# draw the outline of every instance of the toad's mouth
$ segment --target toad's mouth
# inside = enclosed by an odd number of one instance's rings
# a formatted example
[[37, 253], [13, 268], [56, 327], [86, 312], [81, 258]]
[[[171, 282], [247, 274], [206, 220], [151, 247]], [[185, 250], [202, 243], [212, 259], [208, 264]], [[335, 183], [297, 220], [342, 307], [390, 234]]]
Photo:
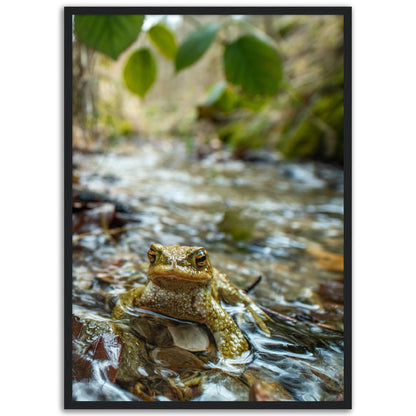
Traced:
[[180, 280], [183, 281], [196, 282], [194, 283], [201, 282], [207, 282], [211, 280], [211, 276], [209, 276], [205, 273], [200, 272], [195, 270], [195, 273], [188, 273], [190, 272], [185, 273], [178, 270], [170, 270], [163, 272], [164, 271], [152, 272], [148, 272], [148, 278], [154, 281], [176, 281]]

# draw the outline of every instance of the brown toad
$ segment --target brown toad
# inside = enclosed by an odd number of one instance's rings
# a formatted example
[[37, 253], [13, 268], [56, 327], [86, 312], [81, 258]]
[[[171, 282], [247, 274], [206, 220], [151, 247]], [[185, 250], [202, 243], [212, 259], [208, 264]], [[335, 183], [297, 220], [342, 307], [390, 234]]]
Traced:
[[226, 358], [236, 357], [249, 349], [248, 342], [234, 321], [220, 304], [220, 299], [229, 304], [242, 303], [251, 313], [255, 321], [263, 331], [269, 334], [269, 330], [262, 319], [268, 316], [262, 312], [245, 293], [233, 285], [224, 274], [213, 268], [210, 262], [208, 252], [202, 247], [195, 247], [171, 245], [152, 244], [148, 252], [149, 263], [147, 285], [137, 287], [121, 295], [118, 302], [113, 310], [112, 317], [117, 320], [124, 317], [126, 308], [133, 307], [139, 307], [182, 320], [187, 320], [206, 325], [212, 333], [216, 342], [220, 354]]

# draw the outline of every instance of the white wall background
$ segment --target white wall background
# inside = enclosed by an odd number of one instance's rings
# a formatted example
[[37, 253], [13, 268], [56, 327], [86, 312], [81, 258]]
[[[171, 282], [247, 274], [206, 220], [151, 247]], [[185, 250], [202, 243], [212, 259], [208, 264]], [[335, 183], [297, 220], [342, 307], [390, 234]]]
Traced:
[[[286, 2], [227, 0], [228, 6], [295, 6], [353, 6], [353, 410], [352, 415], [383, 414], [414, 415], [415, 362], [414, 358], [415, 284], [416, 194], [415, 190], [416, 142], [415, 124], [416, 114], [415, 2], [402, 0], [390, 1], [318, 1]], [[32, 1], [3, 2], [1, 9], [0, 38], [0, 185], [0, 264], [2, 320], [1, 331], [1, 392], [0, 409], [27, 414], [55, 415], [63, 412], [63, 283], [63, 5], [118, 5], [115, 1], [62, 2], [42, 0]], [[224, 6], [224, 1], [207, 1], [200, 4], [195, 1], [166, 2], [148, 1], [143, 3], [125, 0], [122, 5], [153, 5]], [[280, 411], [280, 414], [301, 415], [302, 411]], [[313, 411], [314, 414], [340, 413], [333, 411]], [[139, 411], [143, 414], [157, 414], [162, 412]], [[215, 410], [219, 415], [231, 412]], [[89, 414], [86, 410], [76, 414]]]

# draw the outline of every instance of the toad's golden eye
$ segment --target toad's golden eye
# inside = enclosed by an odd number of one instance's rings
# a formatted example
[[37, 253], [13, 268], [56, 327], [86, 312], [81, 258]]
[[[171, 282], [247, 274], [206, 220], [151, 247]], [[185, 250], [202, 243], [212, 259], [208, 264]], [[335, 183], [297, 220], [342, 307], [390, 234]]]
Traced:
[[148, 254], [147, 252], [148, 258], [151, 264], [153, 264], [155, 262], [156, 258], [156, 253], [151, 249], [149, 249]]
[[195, 253], [195, 262], [197, 266], [197, 267], [201, 267], [205, 266], [207, 262], [206, 252], [203, 248]]

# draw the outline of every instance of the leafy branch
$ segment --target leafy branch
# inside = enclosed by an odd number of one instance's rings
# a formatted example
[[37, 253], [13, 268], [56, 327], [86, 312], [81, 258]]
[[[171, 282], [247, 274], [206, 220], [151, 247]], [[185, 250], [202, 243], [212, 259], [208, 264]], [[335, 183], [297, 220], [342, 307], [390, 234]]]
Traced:
[[[230, 42], [222, 42], [223, 50], [223, 63], [225, 79], [231, 84], [241, 89], [243, 93], [250, 95], [270, 96], [276, 94], [279, 88], [282, 75], [282, 61], [276, 49], [263, 33], [249, 26], [249, 32]], [[137, 40], [141, 33], [145, 16], [134, 15], [76, 15], [74, 19], [74, 28], [75, 36], [88, 47], [105, 55], [115, 60]], [[174, 33], [168, 27], [161, 23], [157, 23], [147, 31], [150, 40], [157, 50], [166, 58], [174, 62], [175, 71], [179, 72], [193, 65], [202, 58], [215, 40], [222, 28], [222, 24], [214, 22], [198, 26], [186, 36], [182, 43], [178, 47]], [[126, 86], [131, 92], [142, 98], [149, 92], [157, 77], [157, 64], [151, 49], [147, 48], [141, 48], [132, 52], [126, 60], [123, 71], [123, 79]]]

